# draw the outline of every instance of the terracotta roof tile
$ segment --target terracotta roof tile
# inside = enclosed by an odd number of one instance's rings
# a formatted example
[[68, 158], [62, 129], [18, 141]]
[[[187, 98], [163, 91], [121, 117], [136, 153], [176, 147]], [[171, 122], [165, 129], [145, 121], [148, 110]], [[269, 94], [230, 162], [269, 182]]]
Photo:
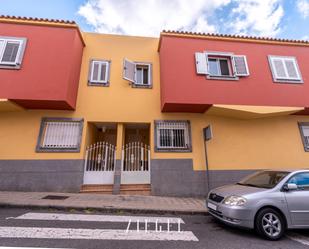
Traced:
[[208, 33], [194, 32], [184, 31], [164, 30], [163, 29], [162, 33], [185, 35], [196, 36], [201, 36], [219, 38], [231, 38], [240, 39], [261, 40], [277, 42], [299, 43], [304, 44], [309, 44], [309, 41], [307, 40], [286, 39], [279, 38], [263, 37], [252, 36], [240, 35], [238, 35], [222, 34]]
[[43, 22], [54, 23], [72, 24], [76, 24], [75, 21], [65, 20], [54, 19], [42, 18], [34, 18], [30, 17], [14, 16], [4, 15], [0, 15], [0, 19], [16, 20], [25, 21]]

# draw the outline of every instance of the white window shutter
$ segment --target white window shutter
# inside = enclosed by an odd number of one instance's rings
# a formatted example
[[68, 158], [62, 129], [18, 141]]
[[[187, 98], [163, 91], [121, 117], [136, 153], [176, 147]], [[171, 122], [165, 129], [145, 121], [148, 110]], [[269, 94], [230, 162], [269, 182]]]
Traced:
[[246, 56], [242, 55], [235, 55], [232, 57], [234, 68], [234, 72], [236, 76], [249, 76], [249, 70], [247, 62]]
[[199, 74], [204, 74], [204, 75], [208, 74], [207, 56], [207, 54], [206, 53], [196, 52], [195, 55], [196, 69], [196, 73]]
[[124, 59], [123, 66], [123, 77], [124, 79], [129, 81], [133, 83], [135, 82], [135, 75], [136, 67], [135, 63], [130, 61], [126, 59]]
[[295, 59], [286, 59], [285, 62], [285, 64], [287, 72], [289, 78], [292, 79], [300, 80], [300, 74], [299, 74]]
[[21, 42], [17, 41], [7, 41], [4, 49], [1, 62], [3, 63], [12, 64], [16, 64], [18, 60], [19, 52], [21, 44]]
[[287, 76], [284, 66], [284, 60], [280, 58], [272, 58], [271, 60], [275, 76], [276, 79], [283, 79], [287, 78]]

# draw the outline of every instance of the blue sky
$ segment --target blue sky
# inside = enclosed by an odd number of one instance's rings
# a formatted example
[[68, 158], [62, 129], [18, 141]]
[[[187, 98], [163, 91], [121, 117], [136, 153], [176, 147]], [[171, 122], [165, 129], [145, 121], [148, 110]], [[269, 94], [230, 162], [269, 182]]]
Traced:
[[296, 39], [309, 39], [309, 0], [189, 0], [86, 0], [0, 0], [0, 14], [5, 15], [11, 15], [60, 19], [75, 20], [80, 26], [82, 30], [86, 31], [108, 33], [118, 33], [135, 35], [158, 36], [161, 29], [185, 30], [190, 31], [253, 35], [278, 37]]

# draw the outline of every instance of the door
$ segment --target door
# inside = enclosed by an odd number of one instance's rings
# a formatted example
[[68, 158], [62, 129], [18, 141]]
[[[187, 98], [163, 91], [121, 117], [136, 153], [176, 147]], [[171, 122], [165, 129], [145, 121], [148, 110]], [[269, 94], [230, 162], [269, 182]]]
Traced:
[[304, 226], [308, 226], [309, 228], [309, 172], [302, 172], [304, 173], [299, 173], [291, 177], [288, 183], [293, 183], [297, 185], [298, 189], [296, 190], [291, 190], [287, 192], [285, 192], [285, 196], [288, 206], [293, 226], [297, 226], [301, 227]]
[[122, 154], [122, 163], [121, 180], [121, 184], [150, 184], [150, 150], [149, 146], [144, 144], [140, 142], [131, 142], [133, 143], [128, 143], [123, 147]]
[[107, 142], [98, 142], [89, 146], [86, 151], [84, 171], [84, 184], [104, 184], [108, 185], [114, 183], [114, 172], [116, 160], [116, 155], [115, 157], [116, 150], [115, 146]]

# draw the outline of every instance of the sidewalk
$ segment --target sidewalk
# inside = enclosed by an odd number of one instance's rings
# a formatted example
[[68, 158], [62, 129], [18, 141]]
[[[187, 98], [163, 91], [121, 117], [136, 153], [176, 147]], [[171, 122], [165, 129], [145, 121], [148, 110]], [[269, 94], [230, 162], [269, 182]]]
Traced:
[[[71, 193], [32, 192], [8, 192], [2, 191], [0, 194], [0, 207], [12, 207], [35, 208], [75, 209], [93, 209], [102, 211], [115, 212], [123, 211], [132, 212], [155, 213], [194, 214], [206, 214], [205, 202], [203, 198], [188, 198], [170, 197], [148, 196], [118, 195], [91, 194]], [[47, 196], [54, 196], [54, 198], [62, 197], [62, 200], [52, 199], [41, 199]]]

